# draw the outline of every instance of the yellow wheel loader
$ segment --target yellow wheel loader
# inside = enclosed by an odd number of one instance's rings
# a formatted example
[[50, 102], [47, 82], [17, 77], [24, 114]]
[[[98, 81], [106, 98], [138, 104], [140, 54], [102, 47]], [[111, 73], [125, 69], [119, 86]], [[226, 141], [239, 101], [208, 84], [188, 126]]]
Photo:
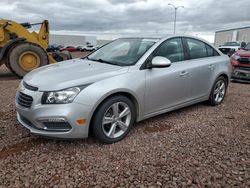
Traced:
[[[0, 19], [0, 66], [4, 64], [15, 74], [20, 77], [22, 77], [27, 73], [34, 69], [52, 63], [65, 60], [72, 58], [69, 52], [46, 52], [49, 44], [49, 23], [46, 19], [41, 23], [29, 24], [31, 23], [19, 23], [12, 21], [4, 19]], [[28, 29], [34, 25], [41, 25], [38, 33], [34, 31], [30, 32]]]

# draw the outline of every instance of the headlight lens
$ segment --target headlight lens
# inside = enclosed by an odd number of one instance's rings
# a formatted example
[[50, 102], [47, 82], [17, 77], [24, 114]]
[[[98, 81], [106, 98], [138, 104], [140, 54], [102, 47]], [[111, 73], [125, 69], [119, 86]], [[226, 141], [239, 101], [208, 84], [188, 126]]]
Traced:
[[83, 88], [88, 87], [86, 86], [84, 87], [74, 87], [59, 91], [48, 92], [44, 92], [42, 99], [42, 104], [64, 104], [71, 103], [80, 92]]
[[232, 57], [233, 59], [237, 60], [241, 57], [237, 54], [234, 54]]

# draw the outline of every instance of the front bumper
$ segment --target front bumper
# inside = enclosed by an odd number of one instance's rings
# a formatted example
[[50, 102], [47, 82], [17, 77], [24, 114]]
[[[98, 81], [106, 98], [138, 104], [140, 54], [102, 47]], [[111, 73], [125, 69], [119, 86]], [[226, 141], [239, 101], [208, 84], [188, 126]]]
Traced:
[[[36, 92], [25, 89], [24, 88], [21, 92], [32, 97], [33, 99], [32, 105], [28, 109], [19, 104], [17, 100], [18, 94], [17, 92], [16, 101], [17, 117], [18, 121], [32, 133], [48, 137], [63, 138], [84, 138], [88, 137], [90, 118], [91, 117], [90, 113], [92, 108], [89, 106], [77, 103], [63, 104], [52, 104], [42, 105], [41, 102], [42, 92], [36, 91]], [[83, 118], [87, 120], [84, 125], [79, 125], [76, 120]], [[45, 126], [55, 124], [54, 128], [49, 128]], [[65, 126], [60, 128], [60, 125]]]
[[239, 68], [235, 68], [232, 74], [231, 79], [233, 80], [246, 82], [250, 82], [250, 68], [246, 68], [238, 67]]

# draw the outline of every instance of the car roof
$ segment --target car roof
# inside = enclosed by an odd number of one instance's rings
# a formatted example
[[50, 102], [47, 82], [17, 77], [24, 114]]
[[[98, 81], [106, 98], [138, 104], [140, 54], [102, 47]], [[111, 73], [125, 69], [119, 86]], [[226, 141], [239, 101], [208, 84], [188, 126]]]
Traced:
[[141, 36], [135, 37], [137, 36], [127, 37], [122, 37], [117, 39], [145, 39], [152, 40], [161, 41], [166, 40], [170, 38], [179, 37], [183, 37], [196, 39], [204, 42], [209, 44], [213, 46], [213, 44], [208, 41], [198, 37], [190, 35], [177, 35], [179, 34], [174, 35], [168, 34], [169, 35], [164, 35], [157, 37], [152, 36], [154, 35], [149, 36], [145, 35], [147, 36]]

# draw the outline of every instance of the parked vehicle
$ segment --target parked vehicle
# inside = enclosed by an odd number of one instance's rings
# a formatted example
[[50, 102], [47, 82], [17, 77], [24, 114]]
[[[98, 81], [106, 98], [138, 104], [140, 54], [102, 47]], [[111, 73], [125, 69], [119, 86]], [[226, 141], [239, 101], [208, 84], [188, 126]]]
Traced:
[[246, 45], [246, 43], [244, 42], [226, 42], [225, 44], [219, 47], [219, 50], [224, 54], [228, 55], [229, 57], [233, 54], [238, 50], [245, 47]]
[[52, 44], [54, 45], [49, 45], [47, 49], [47, 52], [56, 52], [63, 48], [63, 46], [62, 45]]
[[93, 45], [87, 45], [85, 46], [80, 50], [83, 51], [93, 51], [97, 49], [98, 48]]
[[72, 46], [68, 46], [64, 48], [59, 49], [61, 50], [59, 51], [66, 51], [73, 52], [77, 51], [77, 48]]
[[228, 58], [208, 43], [200, 39], [186, 36], [173, 36], [164, 38], [126, 38], [118, 39], [100, 48], [83, 59], [74, 59], [74, 64], [69, 61], [54, 65], [50, 65], [31, 72], [25, 76], [18, 88], [16, 98], [17, 117], [19, 122], [33, 133], [45, 136], [64, 138], [83, 138], [88, 137], [90, 129], [99, 141], [106, 143], [118, 142], [128, 134], [134, 123], [167, 112], [203, 101], [209, 101], [211, 105], [220, 105], [224, 99], [231, 74], [231, 66]]
[[246, 47], [239, 50], [231, 57], [231, 63], [233, 67], [232, 79], [234, 80], [246, 82], [250, 82], [250, 43], [248, 43]]
[[85, 46], [77, 46], [76, 49], [77, 47], [77, 51], [81, 51]]

